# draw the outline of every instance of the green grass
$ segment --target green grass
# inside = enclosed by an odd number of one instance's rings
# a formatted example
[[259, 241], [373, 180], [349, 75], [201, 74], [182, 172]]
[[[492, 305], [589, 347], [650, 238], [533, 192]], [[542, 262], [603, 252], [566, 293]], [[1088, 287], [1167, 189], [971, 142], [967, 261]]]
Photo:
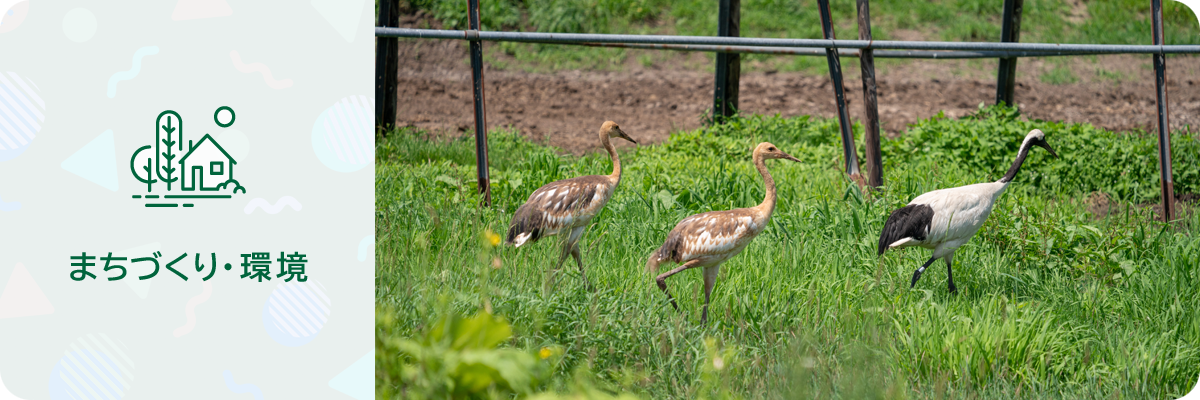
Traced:
[[1050, 62], [1052, 68], [1042, 73], [1039, 78], [1042, 82], [1054, 85], [1072, 84], [1078, 82], [1078, 78], [1072, 68], [1068, 64], [1066, 59], [1061, 58]]
[[1100, 67], [1097, 67], [1095, 71], [1095, 76], [1103, 80], [1109, 81], [1115, 84], [1119, 84], [1120, 82], [1128, 80], [1130, 78], [1126, 74], [1119, 71], [1110, 71]]
[[[611, 392], [628, 392], [647, 398], [741, 397], [802, 398], [1086, 397], [1175, 398], [1192, 389], [1200, 370], [1200, 214], [1189, 214], [1169, 227], [1152, 221], [1144, 204], [1158, 200], [1154, 136], [1139, 132], [1113, 133], [1085, 125], [1023, 120], [1012, 109], [990, 108], [963, 119], [932, 118], [915, 125], [908, 134], [883, 143], [887, 188], [867, 199], [838, 170], [840, 150], [835, 120], [750, 116], [710, 130], [678, 132], [662, 145], [646, 146], [621, 154], [626, 173], [613, 199], [592, 224], [580, 245], [595, 292], [585, 290], [569, 260], [552, 286], [547, 271], [558, 257], [554, 239], [519, 248], [488, 248], [485, 231], [504, 233], [515, 208], [538, 186], [559, 178], [611, 172], [607, 155], [563, 156], [552, 148], [529, 143], [510, 130], [489, 133], [494, 206], [477, 208], [471, 138], [433, 143], [414, 130], [401, 130], [377, 139], [376, 288], [381, 343], [427, 335], [437, 319], [488, 310], [512, 323], [512, 335], [500, 346], [526, 352], [559, 349], [537, 391], [573, 392], [581, 378]], [[924, 191], [996, 179], [1005, 172], [1025, 132], [1040, 127], [1062, 159], [1036, 149], [981, 231], [955, 255], [958, 296], [947, 293], [943, 263], [930, 268], [914, 290], [907, 287], [912, 273], [929, 255], [928, 250], [910, 249], [875, 257], [877, 236], [888, 213]], [[779, 204], [769, 227], [742, 254], [724, 264], [712, 300], [709, 327], [699, 325], [703, 283], [698, 271], [687, 271], [667, 280], [682, 309], [673, 311], [642, 266], [673, 225], [688, 214], [755, 205], [763, 198], [762, 184], [749, 161], [749, 148], [768, 140], [804, 162], [769, 161], [779, 188]], [[1180, 133], [1173, 136], [1176, 192], [1200, 194], [1200, 139]], [[395, 366], [396, 353], [383, 346], [377, 377], [390, 377], [386, 388], [418, 396], [421, 384], [393, 385], [423, 375]], [[1114, 198], [1114, 214], [1098, 220], [1089, 213], [1086, 198], [1097, 191]]]
[[[718, 1], [712, 0], [480, 0], [483, 29], [561, 32], [650, 34], [715, 35]], [[1150, 44], [1149, 2], [1144, 0], [1107, 0], [1086, 2], [1086, 13], [1074, 20], [1070, 3], [1064, 0], [1029, 0], [1024, 3], [1021, 37], [1024, 42], [1129, 44]], [[963, 41], [999, 41], [1003, 2], [994, 0], [947, 0], [933, 1], [877, 0], [871, 2], [873, 37], [878, 40], [891, 40], [897, 30], [917, 31], [928, 40]], [[822, 38], [816, 1], [744, 0], [741, 6], [741, 35], [748, 37]], [[502, 67], [541, 70], [589, 68], [598, 69], [620, 69], [631, 52], [625, 50], [556, 45], [518, 44], [503, 44], [502, 52], [516, 58], [517, 63], [500, 63], [495, 49], [490, 51], [489, 61]], [[1200, 27], [1194, 14], [1183, 3], [1164, 1], [1165, 38], [1168, 44], [1200, 44]], [[413, 6], [427, 10], [449, 29], [466, 29], [466, 2], [462, 0], [410, 0]], [[856, 12], [853, 0], [831, 0], [831, 9], [839, 38], [857, 38]], [[812, 57], [787, 57], [754, 54], [745, 56], [747, 61], [774, 60], [768, 67], [823, 73], [823, 60]]]

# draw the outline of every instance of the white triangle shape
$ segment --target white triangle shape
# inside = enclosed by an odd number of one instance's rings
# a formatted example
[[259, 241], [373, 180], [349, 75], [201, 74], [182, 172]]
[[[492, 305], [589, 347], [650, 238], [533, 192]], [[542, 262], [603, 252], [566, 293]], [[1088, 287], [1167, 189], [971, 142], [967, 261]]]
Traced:
[[353, 42], [355, 38], [362, 15], [362, 10], [364, 1], [360, 0], [345, 1], [339, 0], [311, 0], [310, 3], [323, 18], [332, 25], [343, 38], [349, 42]]
[[0, 296], [0, 319], [53, 314], [54, 308], [36, 283], [23, 264], [18, 263], [12, 273]]
[[375, 351], [372, 350], [329, 381], [329, 386], [358, 400], [369, 400], [374, 398], [374, 377]]

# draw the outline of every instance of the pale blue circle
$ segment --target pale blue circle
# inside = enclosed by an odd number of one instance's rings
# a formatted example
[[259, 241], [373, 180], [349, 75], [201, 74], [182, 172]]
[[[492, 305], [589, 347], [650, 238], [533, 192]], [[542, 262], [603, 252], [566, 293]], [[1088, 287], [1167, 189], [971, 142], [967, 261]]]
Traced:
[[52, 400], [63, 400], [92, 397], [89, 390], [97, 394], [102, 398], [108, 398], [117, 399], [123, 397], [124, 390], [120, 366], [102, 352], [84, 349], [70, 352], [68, 356], [63, 356], [53, 368], [49, 380], [49, 395]]
[[[14, 159], [26, 151], [38, 136], [37, 133], [42, 130], [32, 125], [19, 125], [15, 128], [21, 132], [16, 134], [26, 137], [25, 144], [17, 142], [17, 148], [8, 148], [0, 151], [0, 162]], [[0, 119], [4, 118], [5, 109], [10, 109], [11, 112], [22, 111], [23, 108], [26, 113], [32, 114], [32, 111], [39, 111], [46, 114], [46, 106], [36, 102], [35, 98], [29, 97], [18, 98], [17, 102], [6, 103], [0, 97]], [[10, 92], [15, 91], [20, 92], [16, 84], [8, 84], [0, 83], [0, 94], [6, 91]], [[41, 93], [40, 90], [34, 89], [34, 95], [40, 97]], [[18, 77], [18, 80], [26, 79], [22, 77]]]
[[84, 8], [76, 8], [67, 12], [63, 20], [63, 30], [65, 35], [71, 40], [75, 42], [82, 43], [88, 41], [94, 36], [97, 26], [97, 21], [93, 13]]
[[312, 125], [312, 147], [313, 153], [317, 153], [317, 159], [330, 169], [339, 172], [354, 172], [365, 167], [374, 161], [374, 142], [370, 143], [370, 152], [371, 162], [365, 162], [355, 166], [355, 163], [343, 161], [334, 153], [334, 149], [330, 149], [328, 144], [325, 143], [325, 120], [329, 120], [329, 110], [327, 107]]
[[297, 347], [312, 341], [320, 332], [327, 323], [330, 312], [330, 303], [320, 286], [313, 280], [306, 283], [278, 284], [264, 304], [262, 315], [262, 323], [269, 336], [278, 343], [290, 347]]
[[28, 147], [28, 145], [23, 145], [15, 149], [0, 150], [0, 162], [15, 158], [24, 152]]
[[276, 326], [274, 319], [270, 314], [269, 310], [271, 302], [267, 301], [264, 305], [262, 313], [262, 319], [263, 325], [269, 336], [278, 343], [288, 347], [299, 347], [309, 342], [315, 338], [316, 334], [308, 336], [293, 336], [285, 332]]

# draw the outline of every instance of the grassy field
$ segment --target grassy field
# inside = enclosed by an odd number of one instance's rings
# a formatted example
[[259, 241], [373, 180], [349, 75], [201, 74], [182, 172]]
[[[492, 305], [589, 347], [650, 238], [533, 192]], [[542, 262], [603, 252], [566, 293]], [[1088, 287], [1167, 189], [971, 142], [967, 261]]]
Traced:
[[[622, 185], [580, 242], [594, 292], [586, 290], [569, 260], [552, 284], [550, 272], [558, 252], [553, 239], [518, 249], [492, 245], [506, 230], [513, 211], [540, 185], [560, 178], [611, 172], [607, 155], [570, 157], [504, 130], [490, 133], [493, 208], [480, 208], [474, 189], [473, 139], [433, 142], [417, 131], [399, 130], [377, 139], [376, 196], [377, 393], [382, 397], [438, 397], [512, 398], [541, 392], [541, 397], [604, 398], [614, 392], [644, 398], [1112, 398], [1176, 398], [1190, 390], [1200, 374], [1200, 216], [1192, 212], [1168, 226], [1154, 221], [1145, 204], [1157, 202], [1158, 182], [1154, 136], [1138, 132], [1112, 133], [1088, 126], [1025, 120], [1010, 109], [988, 108], [960, 120], [935, 117], [913, 126], [905, 136], [882, 143], [886, 188], [864, 196], [841, 174], [836, 120], [750, 116], [713, 129], [676, 133], [667, 143], [624, 151]], [[888, 213], [928, 190], [997, 179], [1005, 172], [1025, 132], [1041, 128], [1061, 159], [1036, 149], [981, 231], [955, 257], [957, 296], [947, 292], [944, 268], [932, 267], [914, 289], [908, 289], [911, 272], [930, 256], [924, 249], [909, 249], [875, 257], [876, 240]], [[694, 213], [755, 205], [763, 197], [763, 186], [748, 157], [751, 147], [768, 140], [804, 162], [769, 161], [779, 188], [779, 204], [769, 227], [742, 254], [723, 265], [713, 296], [709, 326], [701, 326], [702, 282], [699, 271], [686, 271], [668, 280], [681, 308], [675, 312], [642, 267], [676, 221]], [[1180, 133], [1173, 136], [1177, 193], [1200, 193], [1200, 139]], [[1088, 210], [1101, 196], [1111, 200], [1110, 215], [1099, 217]]]
[[[480, 0], [483, 29], [562, 32], [705, 35], [715, 35], [718, 1], [712, 0]], [[1149, 0], [1107, 0], [1080, 2], [1065, 0], [1029, 0], [1024, 2], [1021, 37], [1024, 42], [1127, 44], [1150, 44]], [[876, 0], [871, 2], [873, 37], [878, 40], [892, 40], [900, 32], [926, 40], [969, 41], [999, 41], [1003, 1], [994, 0], [948, 0], [932, 1]], [[488, 48], [492, 55], [488, 60], [493, 66], [540, 70], [588, 68], [619, 69], [630, 55], [637, 55], [642, 63], [652, 63], [670, 53], [538, 44], [501, 43]], [[744, 0], [741, 7], [742, 37], [821, 38], [821, 30], [816, 1]], [[1183, 4], [1168, 0], [1164, 4], [1164, 25], [1167, 44], [1200, 44], [1200, 27], [1194, 14]], [[448, 29], [466, 29], [466, 2], [461, 0], [408, 0], [411, 7], [426, 10]], [[747, 61], [762, 60], [769, 69], [800, 70], [823, 73], [825, 60], [818, 57], [785, 57], [754, 54], [745, 56]], [[838, 38], [857, 38], [855, 0], [831, 0]], [[504, 52], [518, 61], [506, 64], [495, 57], [496, 52]], [[883, 59], [878, 61], [882, 67], [908, 61]]]

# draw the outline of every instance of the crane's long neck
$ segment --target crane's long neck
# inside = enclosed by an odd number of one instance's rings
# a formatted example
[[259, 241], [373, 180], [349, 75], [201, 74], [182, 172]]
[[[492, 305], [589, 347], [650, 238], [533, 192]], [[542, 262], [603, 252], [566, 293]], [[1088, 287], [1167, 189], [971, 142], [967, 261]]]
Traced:
[[618, 154], [609, 139], [608, 135], [601, 133], [601, 140], [603, 145], [608, 152], [611, 158], [613, 166], [613, 171], [610, 176], [614, 183], [619, 182], [621, 175], [621, 167]]
[[758, 207], [765, 210], [769, 215], [772, 212], [776, 204], [776, 186], [772, 176], [766, 167], [764, 158], [760, 155], [756, 154], [753, 161], [758, 171], [764, 180], [765, 190], [765, 196], [763, 201]]
[[1020, 168], [1025, 160], [1032, 145], [1030, 140], [1025, 140], [1022, 145], [1016, 158], [1008, 171], [999, 181], [999, 182], [1007, 185], [1009, 183], [1014, 179]]

